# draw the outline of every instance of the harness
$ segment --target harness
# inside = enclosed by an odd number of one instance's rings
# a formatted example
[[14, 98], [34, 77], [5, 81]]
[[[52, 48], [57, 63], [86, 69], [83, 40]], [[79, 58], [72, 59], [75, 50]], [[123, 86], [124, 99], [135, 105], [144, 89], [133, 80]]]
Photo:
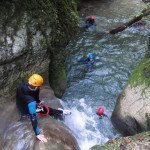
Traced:
[[43, 117], [44, 116], [48, 116], [50, 111], [49, 107], [46, 105], [42, 105], [44, 104], [37, 103], [37, 108], [36, 113], [37, 111], [37, 116]]

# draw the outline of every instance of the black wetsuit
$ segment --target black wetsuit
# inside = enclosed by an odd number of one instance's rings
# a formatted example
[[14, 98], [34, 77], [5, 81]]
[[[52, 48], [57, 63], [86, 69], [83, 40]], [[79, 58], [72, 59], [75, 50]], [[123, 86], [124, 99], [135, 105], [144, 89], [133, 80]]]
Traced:
[[[40, 134], [40, 130], [39, 129], [36, 115], [36, 111], [37, 103], [40, 103], [39, 96], [39, 91], [40, 93], [39, 89], [35, 91], [30, 90], [29, 87], [30, 85], [27, 83], [22, 84], [21, 86], [17, 88], [16, 100], [16, 104], [20, 112], [21, 116], [23, 115], [27, 115], [27, 113], [30, 117], [30, 121], [31, 120], [34, 131], [36, 135]], [[63, 111], [60, 110], [56, 110], [49, 107], [50, 111], [49, 110], [49, 115], [62, 114], [63, 114]]]

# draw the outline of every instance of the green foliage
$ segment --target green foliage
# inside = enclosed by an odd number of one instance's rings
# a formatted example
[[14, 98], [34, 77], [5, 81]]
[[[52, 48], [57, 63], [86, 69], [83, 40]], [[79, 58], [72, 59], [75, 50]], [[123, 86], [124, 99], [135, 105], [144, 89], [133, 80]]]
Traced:
[[47, 43], [46, 38], [43, 37], [40, 41], [40, 46], [41, 44], [43, 48], [47, 48]]
[[148, 58], [144, 58], [144, 60], [143, 58], [139, 64], [138, 64], [136, 68], [132, 74], [132, 76], [130, 78], [129, 83], [134, 86], [136, 86], [144, 84], [147, 86], [145, 87], [149, 87], [150, 85], [150, 59]]

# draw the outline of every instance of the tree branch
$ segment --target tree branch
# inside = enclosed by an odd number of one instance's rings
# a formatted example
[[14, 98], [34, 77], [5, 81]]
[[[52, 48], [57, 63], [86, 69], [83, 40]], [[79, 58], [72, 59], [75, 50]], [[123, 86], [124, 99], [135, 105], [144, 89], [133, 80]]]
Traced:
[[143, 18], [144, 17], [150, 15], [150, 7], [149, 7], [145, 9], [144, 9], [139, 16], [137, 16], [132, 19], [128, 22], [124, 24], [123, 25], [109, 31], [110, 34], [115, 34], [124, 30], [128, 27], [129, 27], [136, 22], [137, 22]]

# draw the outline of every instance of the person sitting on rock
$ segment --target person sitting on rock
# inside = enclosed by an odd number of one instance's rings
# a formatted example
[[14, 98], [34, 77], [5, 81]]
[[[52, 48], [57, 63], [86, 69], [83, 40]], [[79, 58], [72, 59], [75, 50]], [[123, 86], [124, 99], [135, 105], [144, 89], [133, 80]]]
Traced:
[[[28, 115], [30, 118], [32, 125], [34, 131], [36, 136], [39, 140], [43, 142], [47, 142], [47, 140], [44, 135], [40, 133], [40, 131], [37, 120], [36, 113], [36, 112], [40, 113], [38, 112], [44, 113], [45, 110], [44, 109], [42, 110], [40, 106], [39, 108], [39, 104], [42, 102], [39, 99], [40, 86], [41, 87], [43, 83], [43, 77], [38, 74], [34, 74], [28, 79], [28, 83], [24, 83], [17, 88], [16, 95], [16, 104], [18, 109], [20, 113], [21, 118], [25, 116], [26, 115]], [[65, 115], [70, 114], [72, 113], [68, 110], [58, 109], [54, 109], [50, 107], [48, 107], [49, 112], [48, 110], [49, 115], [53, 116], [54, 115]]]
[[91, 17], [87, 17], [85, 22], [86, 24], [86, 28], [95, 27], [96, 25], [95, 21], [95, 17], [93, 16], [89, 16]]

